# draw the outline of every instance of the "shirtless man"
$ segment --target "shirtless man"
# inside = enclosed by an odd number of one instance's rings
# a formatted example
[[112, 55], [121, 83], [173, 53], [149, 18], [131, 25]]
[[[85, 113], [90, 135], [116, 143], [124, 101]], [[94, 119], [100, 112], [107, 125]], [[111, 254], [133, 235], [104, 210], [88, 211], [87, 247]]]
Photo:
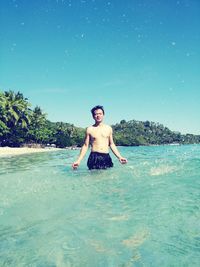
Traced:
[[87, 151], [90, 143], [91, 145], [91, 152], [87, 162], [88, 169], [105, 169], [113, 166], [112, 160], [109, 154], [109, 147], [110, 147], [115, 156], [119, 159], [120, 163], [124, 164], [127, 163], [127, 159], [122, 157], [113, 141], [113, 133], [111, 127], [103, 123], [104, 114], [104, 110], [102, 106], [95, 106], [91, 111], [93, 117], [95, 121], [95, 124], [87, 128], [86, 133], [84, 145], [82, 147], [78, 159], [72, 165], [73, 169], [75, 169], [79, 166], [81, 161], [84, 157]]

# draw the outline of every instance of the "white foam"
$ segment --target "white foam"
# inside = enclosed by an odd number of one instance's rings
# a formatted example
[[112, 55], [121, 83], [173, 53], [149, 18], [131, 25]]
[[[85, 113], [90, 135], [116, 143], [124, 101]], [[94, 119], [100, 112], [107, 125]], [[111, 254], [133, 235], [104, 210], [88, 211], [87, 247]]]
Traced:
[[163, 175], [168, 173], [172, 173], [172, 172], [176, 171], [176, 167], [174, 166], [165, 165], [161, 165], [157, 167], [152, 167], [150, 170], [150, 175], [152, 176]]

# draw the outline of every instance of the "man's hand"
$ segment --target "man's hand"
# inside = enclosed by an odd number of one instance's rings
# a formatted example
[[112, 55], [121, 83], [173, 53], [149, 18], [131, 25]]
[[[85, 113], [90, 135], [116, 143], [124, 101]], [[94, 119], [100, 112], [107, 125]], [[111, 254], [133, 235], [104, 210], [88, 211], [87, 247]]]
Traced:
[[80, 164], [80, 163], [81, 162], [77, 161], [73, 163], [72, 166], [73, 169], [77, 169]]
[[120, 163], [122, 164], [126, 164], [128, 162], [126, 158], [120, 157], [122, 158], [119, 158]]

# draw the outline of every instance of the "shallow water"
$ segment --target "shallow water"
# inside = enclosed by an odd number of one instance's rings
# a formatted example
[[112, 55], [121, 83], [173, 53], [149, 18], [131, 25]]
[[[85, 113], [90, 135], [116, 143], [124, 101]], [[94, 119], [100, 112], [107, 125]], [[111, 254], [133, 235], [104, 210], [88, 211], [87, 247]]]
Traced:
[[55, 266], [76, 267], [97, 267], [162, 266], [199, 266], [200, 256], [200, 145], [190, 146], [167, 146], [119, 148], [124, 157], [128, 157], [129, 163], [123, 166], [112, 156], [115, 167], [108, 170], [88, 171], [86, 167], [86, 157], [77, 171], [71, 170], [70, 165], [80, 152], [67, 150], [10, 157], [0, 158], [0, 266], [28, 266], [51, 267]]

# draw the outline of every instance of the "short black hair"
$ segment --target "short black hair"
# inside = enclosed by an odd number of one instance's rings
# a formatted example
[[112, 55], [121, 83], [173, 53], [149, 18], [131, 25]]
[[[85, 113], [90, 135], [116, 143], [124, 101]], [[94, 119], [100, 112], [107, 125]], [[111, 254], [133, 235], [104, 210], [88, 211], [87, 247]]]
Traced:
[[94, 118], [95, 112], [97, 109], [101, 109], [103, 113], [104, 114], [105, 114], [104, 109], [104, 107], [100, 105], [96, 105], [98, 106], [93, 107], [91, 110], [92, 115]]

